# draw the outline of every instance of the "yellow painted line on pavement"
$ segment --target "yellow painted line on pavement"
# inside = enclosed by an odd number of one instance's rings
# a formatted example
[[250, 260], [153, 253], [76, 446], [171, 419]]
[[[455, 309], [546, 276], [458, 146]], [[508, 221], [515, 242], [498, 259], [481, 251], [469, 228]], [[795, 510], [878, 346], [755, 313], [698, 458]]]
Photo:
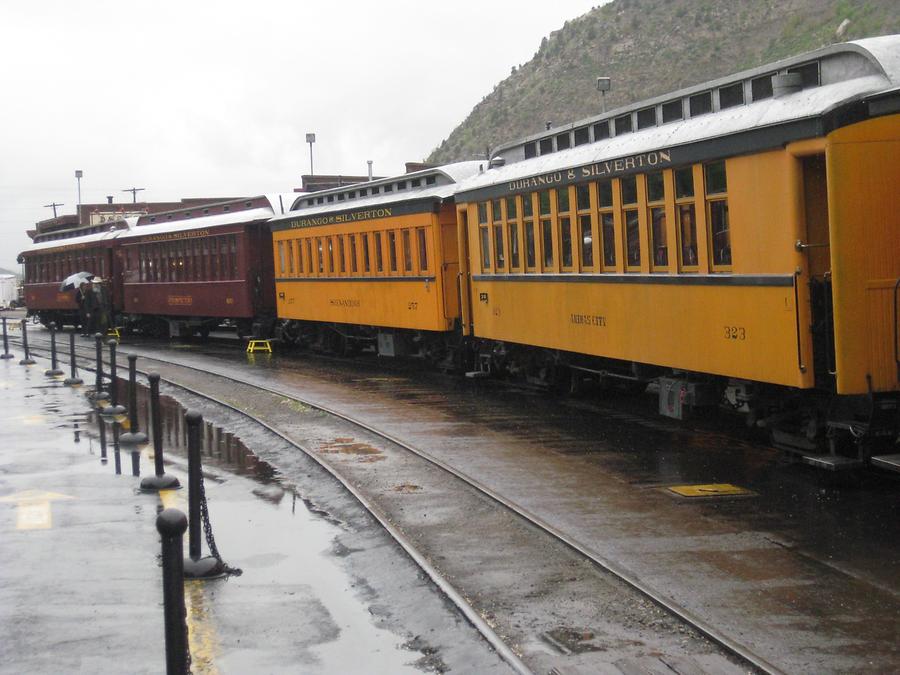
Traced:
[[668, 490], [682, 497], [695, 498], [730, 496], [748, 496], [755, 495], [755, 493], [745, 488], [729, 484], [702, 484], [698, 485], [692, 485], [670, 486]]
[[25, 530], [48, 529], [52, 528], [52, 516], [51, 501], [75, 499], [65, 494], [37, 490], [26, 490], [0, 498], [1, 503], [16, 503], [17, 507], [16, 530]]

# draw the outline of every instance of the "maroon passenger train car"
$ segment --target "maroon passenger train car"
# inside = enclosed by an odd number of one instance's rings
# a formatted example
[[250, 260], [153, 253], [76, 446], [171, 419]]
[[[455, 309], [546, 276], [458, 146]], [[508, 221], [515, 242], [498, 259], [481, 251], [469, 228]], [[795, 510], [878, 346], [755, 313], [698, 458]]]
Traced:
[[286, 196], [290, 203], [297, 195], [273, 195], [252, 197], [153, 214], [36, 237], [35, 243], [18, 257], [25, 266], [25, 293], [29, 314], [38, 316], [42, 323], [77, 324], [78, 314], [74, 291], [59, 291], [62, 280], [80, 270], [96, 275], [104, 292], [109, 324], [161, 336], [173, 335], [208, 334], [210, 329], [227, 319], [235, 323], [240, 334], [270, 334], [275, 318], [273, 267], [268, 219], [282, 212]]
[[99, 282], [98, 286], [106, 289], [106, 300], [112, 307], [121, 306], [121, 284], [114, 273], [113, 248], [117, 237], [134, 225], [135, 219], [121, 219], [112, 222], [78, 227], [35, 236], [34, 244], [19, 255], [18, 260], [24, 267], [24, 297], [29, 316], [37, 316], [40, 322], [46, 326], [53, 321], [60, 327], [66, 324], [77, 325], [79, 319], [74, 290], [60, 291], [62, 280], [72, 274], [83, 271], [94, 274]]
[[268, 220], [282, 211], [285, 195], [267, 195], [139, 217], [136, 227], [118, 237], [115, 246], [115, 266], [122, 274], [123, 300], [121, 310], [125, 324], [145, 332], [161, 336], [204, 335], [225, 319], [233, 320], [240, 335], [270, 335], [275, 319], [273, 267]]

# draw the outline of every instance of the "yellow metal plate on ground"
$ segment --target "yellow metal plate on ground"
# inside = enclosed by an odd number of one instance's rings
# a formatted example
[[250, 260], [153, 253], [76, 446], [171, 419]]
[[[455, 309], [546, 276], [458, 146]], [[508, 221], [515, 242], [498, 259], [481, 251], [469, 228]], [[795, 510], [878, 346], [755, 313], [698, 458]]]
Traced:
[[741, 487], [730, 484], [703, 484], [701, 485], [692, 485], [672, 486], [667, 489], [680, 496], [692, 498], [705, 497], [740, 496], [750, 496], [756, 494], [751, 491]]

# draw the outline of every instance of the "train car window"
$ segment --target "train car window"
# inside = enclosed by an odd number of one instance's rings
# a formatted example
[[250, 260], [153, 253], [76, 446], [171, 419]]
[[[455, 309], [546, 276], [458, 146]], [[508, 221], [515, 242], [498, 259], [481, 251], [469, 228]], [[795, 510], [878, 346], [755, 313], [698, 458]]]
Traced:
[[578, 210], [581, 211], [590, 209], [590, 191], [589, 186], [585, 184], [586, 185], [580, 185], [576, 187], [576, 205]]
[[219, 237], [221, 268], [221, 279], [225, 279], [230, 278], [231, 263], [227, 245], [228, 243], [226, 237]]
[[680, 266], [683, 271], [697, 271], [697, 245], [696, 228], [695, 207], [692, 202], [676, 204], [676, 213], [678, 224]]
[[665, 207], [660, 206], [656, 207], [651, 207], [649, 212], [651, 228], [651, 248], [653, 256], [652, 261], [652, 265], [653, 271], [664, 271], [668, 269], [668, 256], [667, 239]]
[[568, 149], [571, 145], [570, 141], [570, 137], [568, 133], [564, 134], [561, 134], [556, 137], [556, 142], [557, 150], [561, 150]]
[[662, 123], [667, 123], [683, 119], [683, 108], [682, 99], [668, 102], [662, 105]]
[[329, 195], [327, 196], [327, 200], [329, 203], [333, 203], [335, 200], [334, 195]]
[[520, 270], [519, 233], [519, 227], [517, 217], [517, 208], [515, 196], [506, 198], [506, 217], [508, 232], [508, 237], [510, 252], [510, 270]]
[[727, 198], [727, 181], [724, 161], [704, 165], [705, 189], [707, 200], [707, 214], [713, 269], [728, 267], [732, 264], [732, 256], [730, 240], [730, 228]]
[[522, 205], [523, 217], [530, 218], [534, 216], [533, 203], [533, 193], [527, 193], [522, 196]]
[[334, 237], [326, 237], [325, 242], [326, 242], [327, 260], [327, 270], [328, 274], [334, 274], [335, 270], [334, 253]]
[[535, 243], [534, 220], [526, 220], [524, 223], [525, 241], [526, 253], [526, 268], [533, 271], [536, 266]]
[[308, 238], [305, 243], [306, 253], [306, 257], [308, 265], [308, 275], [312, 276], [315, 272], [315, 264], [313, 256], [312, 247], [312, 239]]
[[542, 216], [549, 216], [551, 212], [551, 194], [549, 190], [539, 191], [539, 214]]
[[637, 195], [636, 176], [628, 176], [620, 179], [622, 204], [637, 204]]
[[751, 82], [751, 96], [753, 102], [773, 97], [772, 77], [772, 73], [752, 79]]
[[654, 126], [656, 125], [656, 110], [654, 106], [637, 111], [637, 129], [642, 129]]
[[598, 203], [601, 208], [611, 208], [613, 204], [612, 184], [611, 181], [603, 181], [598, 183]]
[[712, 112], [712, 99], [711, 92], [704, 92], [699, 94], [694, 95], [689, 98], [689, 108], [691, 117], [694, 117]]
[[488, 222], [487, 207], [487, 202], [482, 202], [478, 204], [478, 224], [485, 224]]
[[350, 233], [349, 238], [350, 270], [352, 274], [358, 273], [358, 263], [357, 254], [356, 235]]
[[396, 231], [391, 230], [387, 234], [387, 239], [389, 260], [390, 272], [398, 272], [397, 259], [397, 242]]
[[666, 271], [668, 266], [667, 223], [664, 203], [665, 199], [665, 188], [663, 172], [654, 172], [646, 176], [647, 192], [647, 199], [650, 206], [648, 211], [650, 230], [651, 271]]
[[579, 224], [581, 247], [581, 262], [583, 268], [592, 268], [594, 264], [593, 257], [593, 247], [592, 220], [590, 214], [583, 214], [579, 216]]
[[367, 196], [368, 192], [366, 188], [360, 189], [359, 194], [359, 195], [361, 198]]
[[536, 143], [526, 143], [524, 147], [524, 153], [525, 159], [529, 159], [537, 156], [537, 147]]
[[589, 133], [589, 127], [582, 127], [574, 131], [574, 145], [579, 146], [590, 142]]
[[436, 182], [436, 177], [434, 176], [426, 176], [425, 181], [427, 186], [428, 185], [434, 185]]
[[361, 233], [361, 245], [363, 257], [363, 269], [365, 273], [370, 273], [371, 269], [370, 250], [368, 233]]
[[615, 132], [616, 136], [628, 133], [632, 131], [632, 119], [630, 114], [628, 114], [615, 118], [614, 122]]
[[421, 186], [421, 179], [416, 178], [418, 179], [412, 179], [411, 182], [411, 187], [416, 188]]
[[381, 232], [376, 232], [374, 238], [373, 244], [375, 245], [375, 271], [379, 273], [384, 272], [384, 252], [381, 247]]
[[554, 261], [553, 244], [553, 224], [551, 219], [542, 217], [541, 222], [542, 245], [543, 257], [543, 267], [544, 271], [552, 271]]
[[399, 181], [397, 184], [397, 190], [400, 191], [405, 190], [407, 186], [405, 181]]
[[493, 200], [491, 204], [491, 213], [493, 225], [494, 239], [494, 255], [495, 269], [500, 270], [505, 268], [505, 252], [501, 204], [501, 200]]
[[553, 138], [546, 138], [540, 140], [539, 146], [541, 155], [545, 155], [553, 152]]
[[345, 199], [346, 198], [344, 193], [341, 193], [337, 195], [338, 202], [339, 201], [344, 201]]
[[571, 219], [567, 216], [563, 216], [559, 218], [560, 227], [561, 259], [561, 267], [571, 269], [573, 266], [573, 255]]
[[416, 231], [418, 251], [418, 256], [419, 268], [422, 273], [428, 271], [428, 257], [426, 231], [426, 228], [417, 228]]
[[594, 142], [609, 138], [610, 134], [609, 122], [606, 119], [593, 125], [592, 129], [593, 131], [593, 138]]
[[570, 205], [569, 192], [567, 188], [561, 188], [556, 190], [557, 196], [557, 211], [561, 213], [567, 213], [570, 209]]
[[324, 275], [324, 258], [323, 243], [321, 238], [315, 238], [316, 254], [316, 266], [318, 275]]
[[725, 162], [716, 162], [705, 165], [705, 177], [706, 183], [705, 190], [707, 195], [714, 194], [719, 194], [727, 192], [727, 185], [725, 169]]
[[344, 236], [338, 236], [338, 252], [339, 270], [341, 274], [346, 274], [346, 264], [345, 249]]
[[646, 175], [647, 185], [647, 196], [648, 202], [656, 202], [664, 200], [665, 196], [663, 175], [662, 172], [657, 172]]
[[691, 167], [680, 169], [674, 171], [676, 199], [689, 198], [694, 197], [693, 172]]
[[739, 82], [719, 89], [719, 104], [720, 109], [724, 109], [744, 104], [744, 93], [743, 82]]
[[479, 232], [480, 248], [482, 267], [482, 271], [486, 273], [486, 272], [490, 271], [490, 250], [489, 231], [487, 225], [479, 225]]
[[626, 262], [627, 269], [630, 271], [637, 271], [641, 263], [640, 248], [639, 225], [639, 218], [637, 210], [625, 210], [624, 214], [625, 228]]
[[403, 255], [404, 272], [412, 272], [413, 267], [412, 262], [411, 237], [409, 228], [401, 231], [401, 236]]
[[820, 85], [820, 77], [819, 62], [815, 61], [810, 63], [788, 69], [787, 73], [797, 73], [801, 75], [802, 84], [802, 88], [816, 87]]
[[600, 213], [600, 222], [602, 233], [603, 259], [604, 271], [612, 271], [616, 264], [615, 233], [615, 226], [614, 215], [611, 211]]
[[298, 276], [303, 274], [305, 269], [303, 247], [303, 239], [298, 239], [296, 243], [297, 251], [297, 270]]
[[293, 240], [288, 240], [287, 245], [287, 271], [290, 276], [294, 276], [294, 244]]

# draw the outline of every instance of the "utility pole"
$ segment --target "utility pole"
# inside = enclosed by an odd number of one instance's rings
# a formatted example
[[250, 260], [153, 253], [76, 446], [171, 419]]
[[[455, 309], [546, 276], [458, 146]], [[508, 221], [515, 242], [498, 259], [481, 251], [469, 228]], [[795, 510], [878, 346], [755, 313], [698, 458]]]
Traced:
[[133, 203], [137, 204], [136, 203], [136, 193], [139, 191], [143, 191], [144, 189], [145, 188], [140, 188], [132, 187], [134, 188], [126, 189], [121, 190], [124, 192], [131, 192], [133, 196]]
[[82, 200], [81, 199], [81, 179], [83, 176], [83, 170], [75, 170], [75, 175], [77, 182], [78, 189], [77, 190], [78, 201], [77, 210], [77, 216], [79, 224], [81, 223], [81, 212], [80, 212]]
[[46, 205], [44, 205], [44, 208], [51, 208], [53, 209], [54, 219], [57, 218], [57, 207], [63, 206], [64, 204], [63, 203], [59, 203], [53, 202], [53, 203]]

